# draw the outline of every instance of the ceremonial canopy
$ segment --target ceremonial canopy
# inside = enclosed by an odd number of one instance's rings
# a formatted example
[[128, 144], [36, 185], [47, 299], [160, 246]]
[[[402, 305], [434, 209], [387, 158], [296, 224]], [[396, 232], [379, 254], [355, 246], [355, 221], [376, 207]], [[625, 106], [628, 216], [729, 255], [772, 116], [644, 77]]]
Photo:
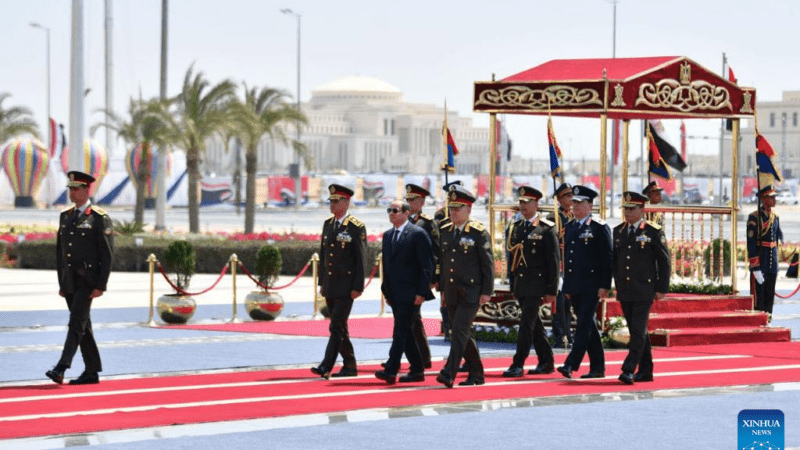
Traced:
[[475, 82], [474, 111], [504, 114], [549, 114], [563, 116], [599, 118], [603, 113], [610, 119], [701, 118], [740, 118], [753, 115], [755, 108], [755, 89], [740, 87], [686, 57], [680, 56], [663, 56], [659, 57], [581, 59], [553, 60], [497, 81]]

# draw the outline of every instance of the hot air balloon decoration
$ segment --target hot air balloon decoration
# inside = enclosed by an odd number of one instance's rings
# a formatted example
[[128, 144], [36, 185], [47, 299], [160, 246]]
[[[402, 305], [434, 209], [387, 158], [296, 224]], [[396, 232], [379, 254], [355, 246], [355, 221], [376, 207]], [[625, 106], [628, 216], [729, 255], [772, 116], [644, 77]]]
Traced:
[[79, 168], [69, 168], [69, 156], [70, 148], [65, 146], [61, 155], [61, 162], [62, 168], [65, 174], [72, 170], [78, 170], [94, 177], [96, 181], [90, 185], [89, 194], [93, 198], [108, 168], [108, 156], [106, 151], [96, 140], [86, 139], [83, 146], [84, 153], [83, 158], [83, 167]]
[[[140, 142], [134, 149], [128, 152], [125, 161], [125, 165], [130, 179], [135, 187], [138, 185], [137, 174], [141, 164], [145, 164], [149, 169], [149, 177], [145, 189], [146, 200], [145, 201], [145, 207], [151, 209], [155, 207], [155, 200], [157, 193], [158, 148], [151, 144], [146, 161], [143, 161], [142, 152], [143, 146]], [[165, 171], [165, 175], [170, 176], [172, 165], [172, 153], [167, 153], [166, 158]]]
[[35, 198], [43, 179], [47, 173], [50, 157], [44, 144], [36, 140], [24, 139], [19, 139], [6, 146], [2, 155], [2, 161], [6, 174], [15, 193], [15, 207], [33, 207]]

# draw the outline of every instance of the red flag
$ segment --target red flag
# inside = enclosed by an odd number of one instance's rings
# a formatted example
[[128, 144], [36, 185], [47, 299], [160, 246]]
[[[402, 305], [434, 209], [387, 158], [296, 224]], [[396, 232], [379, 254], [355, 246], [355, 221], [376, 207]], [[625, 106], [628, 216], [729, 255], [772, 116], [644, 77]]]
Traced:
[[737, 80], [731, 67], [729, 65], [728, 70], [728, 80], [735, 84], [736, 84], [738, 80]]
[[680, 130], [681, 140], [681, 155], [684, 161], [686, 161], [686, 152], [687, 144], [686, 140], [687, 138], [686, 133], [686, 129], [685, 124], [683, 120], [681, 120]]

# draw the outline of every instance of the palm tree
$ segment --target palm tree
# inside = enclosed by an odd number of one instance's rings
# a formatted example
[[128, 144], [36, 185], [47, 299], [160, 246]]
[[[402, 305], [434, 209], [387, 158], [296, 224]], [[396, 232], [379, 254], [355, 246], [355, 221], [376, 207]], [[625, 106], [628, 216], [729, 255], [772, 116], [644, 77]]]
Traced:
[[142, 144], [142, 153], [136, 176], [136, 199], [134, 223], [143, 223], [146, 196], [145, 189], [150, 182], [151, 174], [152, 148], [154, 144], [164, 152], [168, 146], [177, 140], [176, 127], [169, 110], [170, 101], [155, 98], [147, 101], [130, 99], [128, 111], [131, 120], [127, 121], [112, 111], [102, 111], [106, 116], [107, 121], [93, 126], [90, 130], [92, 134], [100, 127], [105, 127], [116, 132], [117, 136], [129, 143], [135, 148], [138, 144]]
[[186, 151], [186, 167], [188, 179], [189, 232], [194, 233], [199, 233], [199, 209], [198, 186], [200, 178], [199, 167], [202, 154], [205, 149], [205, 140], [220, 133], [227, 127], [232, 126], [228, 105], [228, 100], [235, 96], [235, 84], [229, 80], [225, 80], [213, 86], [204, 76], [202, 72], [193, 73], [193, 65], [186, 72], [181, 92], [175, 99], [178, 107], [177, 116], [178, 127], [181, 143]]
[[0, 95], [0, 145], [14, 137], [21, 134], [28, 133], [38, 139], [39, 137], [37, 124], [33, 119], [31, 109], [21, 106], [13, 106], [8, 109], [4, 109], [2, 103], [12, 95], [3, 91]]
[[[290, 97], [285, 91], [264, 87], [260, 91], [256, 88], [248, 89], [245, 83], [244, 88], [244, 103], [237, 103], [234, 108], [238, 134], [245, 147], [246, 172], [245, 233], [252, 233], [254, 228], [255, 200], [255, 184], [257, 168], [257, 146], [265, 135], [272, 139], [285, 143], [290, 143], [282, 125], [289, 122], [307, 123], [306, 117], [292, 105], [287, 104], [286, 99]], [[304, 160], [307, 167], [311, 167], [311, 160], [304, 146], [292, 139], [291, 144]]]

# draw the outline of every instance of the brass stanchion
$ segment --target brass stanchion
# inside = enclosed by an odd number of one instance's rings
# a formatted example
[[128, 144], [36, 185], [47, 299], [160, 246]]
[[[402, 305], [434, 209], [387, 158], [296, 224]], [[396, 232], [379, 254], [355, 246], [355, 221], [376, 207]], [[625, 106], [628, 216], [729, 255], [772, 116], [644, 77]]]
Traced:
[[236, 254], [232, 254], [229, 260], [232, 277], [233, 303], [232, 309], [233, 311], [232, 316], [231, 323], [241, 323], [242, 321], [237, 316], [237, 303], [236, 280], [236, 272], [239, 261]]
[[317, 282], [318, 278], [318, 271], [319, 257], [318, 253], [314, 253], [311, 258], [312, 266], [312, 278], [313, 276], [312, 284], [313, 294], [312, 298], [313, 308], [313, 313], [312, 318], [316, 318], [317, 314], [319, 313], [318, 302]]
[[156, 258], [154, 254], [150, 254], [147, 259], [149, 267], [150, 284], [149, 307], [149, 314], [148, 327], [158, 327], [154, 320], [154, 269]]
[[[376, 263], [379, 267], [379, 280], [382, 286], [383, 276], [382, 252], [378, 253]], [[385, 313], [385, 298], [381, 289], [380, 304], [380, 311], [379, 316], [383, 317]]]

